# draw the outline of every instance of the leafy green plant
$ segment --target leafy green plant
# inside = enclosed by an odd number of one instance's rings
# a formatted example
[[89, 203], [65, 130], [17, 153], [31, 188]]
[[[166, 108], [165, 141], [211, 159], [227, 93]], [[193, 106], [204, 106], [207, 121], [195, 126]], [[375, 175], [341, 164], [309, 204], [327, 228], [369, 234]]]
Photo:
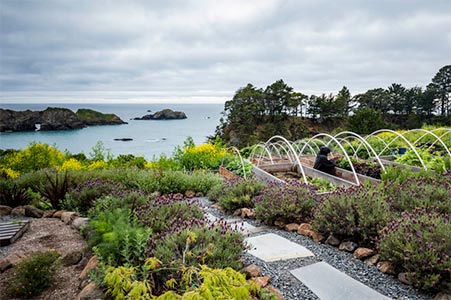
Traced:
[[[248, 176], [250, 175], [253, 167], [254, 166], [250, 163], [245, 161], [241, 162], [242, 161], [238, 158], [235, 157], [229, 161], [225, 166], [225, 168], [239, 176], [243, 177]], [[243, 170], [243, 166], [244, 164], [244, 168]]]
[[314, 190], [309, 186], [298, 181], [291, 181], [287, 184], [271, 184], [261, 192], [259, 196], [255, 198], [255, 212], [256, 218], [271, 223], [277, 220], [282, 220], [287, 223], [304, 221], [311, 218], [313, 214], [313, 210], [316, 205]]
[[146, 244], [151, 232], [151, 228], [143, 228], [130, 214], [130, 210], [118, 208], [117, 209], [100, 213], [91, 220], [90, 225], [94, 231], [89, 240], [90, 244], [95, 246], [94, 249], [100, 260], [111, 266], [118, 266], [122, 265], [131, 266], [137, 266], [144, 263]]
[[15, 267], [14, 278], [10, 283], [9, 290], [10, 295], [14, 297], [24, 297], [29, 298], [37, 295], [40, 293], [51, 284], [54, 275], [56, 271], [56, 266], [55, 262], [59, 255], [56, 251], [46, 251], [48, 252], [36, 253], [25, 259]]
[[314, 187], [317, 192], [326, 192], [333, 191], [337, 189], [337, 186], [336, 186], [329, 181], [323, 178], [315, 177], [311, 178], [308, 178], [308, 183]]
[[451, 276], [451, 263], [450, 256], [451, 242], [449, 238], [451, 234], [450, 215], [443, 215], [423, 209], [415, 209], [413, 212], [403, 212], [401, 218], [392, 221], [387, 225], [382, 232], [379, 244], [380, 255], [384, 259], [390, 259], [396, 266], [401, 271], [409, 273], [410, 279], [415, 286], [428, 290], [449, 290], [451, 286], [449, 279]]
[[345, 189], [340, 189], [332, 193], [323, 196], [323, 201], [317, 208], [314, 215], [313, 226], [315, 230], [324, 233], [332, 233], [337, 236], [354, 238], [357, 241], [373, 244], [378, 235], [378, 230], [386, 225], [391, 218], [390, 208], [380, 188], [369, 185], [365, 186], [353, 187]]
[[[243, 179], [239, 179], [227, 180], [223, 190], [220, 194], [217, 199], [218, 204], [224, 209], [229, 211], [233, 211], [239, 208], [248, 207], [253, 207], [252, 199], [258, 195], [262, 191], [265, 186], [261, 181], [251, 178], [247, 179]], [[214, 197], [213, 193], [209, 195]]]

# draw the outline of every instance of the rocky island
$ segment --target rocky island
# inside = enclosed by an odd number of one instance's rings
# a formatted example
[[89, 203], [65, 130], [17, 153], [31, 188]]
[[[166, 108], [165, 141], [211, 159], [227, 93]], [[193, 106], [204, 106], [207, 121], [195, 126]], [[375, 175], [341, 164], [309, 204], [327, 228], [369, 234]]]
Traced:
[[144, 115], [143, 117], [139, 118], [134, 118], [134, 120], [169, 120], [182, 119], [186, 119], [187, 117], [185, 113], [183, 112], [178, 111], [174, 111], [170, 109], [165, 109], [152, 114]]
[[105, 114], [89, 109], [79, 109], [76, 114], [72, 110], [65, 108], [59, 108], [49, 107], [43, 111], [33, 111], [29, 110], [23, 111], [17, 111], [6, 109], [0, 109], [0, 132], [11, 131], [31, 131], [36, 130], [36, 124], [40, 124], [40, 130], [44, 131], [55, 130], [61, 130], [78, 129], [93, 125], [113, 125], [126, 124], [126, 122], [122, 121], [119, 117], [113, 114]]

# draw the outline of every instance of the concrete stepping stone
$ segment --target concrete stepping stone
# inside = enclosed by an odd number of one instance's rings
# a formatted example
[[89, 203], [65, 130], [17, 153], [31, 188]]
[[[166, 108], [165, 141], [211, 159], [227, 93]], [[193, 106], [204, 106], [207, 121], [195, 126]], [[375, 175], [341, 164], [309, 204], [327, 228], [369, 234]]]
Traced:
[[325, 262], [319, 262], [290, 271], [293, 275], [305, 285], [322, 300], [362, 300], [360, 299], [370, 300], [391, 299], [376, 291], [338, 270]]
[[314, 255], [311, 251], [304, 247], [278, 235], [271, 233], [258, 236], [246, 238], [245, 241], [250, 244], [251, 248], [248, 252], [256, 257], [261, 259], [266, 262], [269, 262], [281, 260], [314, 256]]

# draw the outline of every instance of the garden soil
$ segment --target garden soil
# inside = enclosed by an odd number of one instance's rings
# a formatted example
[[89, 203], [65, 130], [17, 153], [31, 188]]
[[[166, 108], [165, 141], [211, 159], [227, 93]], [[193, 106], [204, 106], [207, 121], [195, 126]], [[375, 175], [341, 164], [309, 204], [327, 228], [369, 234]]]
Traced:
[[[88, 247], [85, 240], [81, 237], [78, 231], [63, 223], [60, 219], [52, 218], [42, 218], [40, 219], [32, 219], [29, 229], [14, 243], [4, 247], [0, 247], [0, 259], [1, 259], [12, 253], [28, 256], [32, 253], [37, 252], [41, 252], [53, 249], [57, 251], [62, 257], [70, 253], [77, 252], [81, 253], [86, 256]], [[75, 265], [65, 266], [60, 263], [51, 286], [45, 290], [38, 296], [32, 299], [53, 299], [57, 300], [64, 299], [75, 299], [80, 291], [78, 278], [88, 260], [85, 256], [82, 260]], [[2, 299], [13, 299], [9, 297], [3, 298], [3, 295], [7, 295], [7, 289], [14, 275], [15, 269], [11, 268], [0, 274], [0, 294]]]

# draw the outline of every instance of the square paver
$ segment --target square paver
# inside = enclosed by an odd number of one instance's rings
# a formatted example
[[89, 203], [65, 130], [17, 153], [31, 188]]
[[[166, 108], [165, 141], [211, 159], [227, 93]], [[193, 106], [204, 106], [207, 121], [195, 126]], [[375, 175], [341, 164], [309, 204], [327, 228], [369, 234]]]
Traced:
[[306, 257], [313, 256], [315, 255], [312, 252], [306, 248], [287, 239], [278, 235], [271, 233], [258, 236], [246, 238], [245, 241], [249, 244], [251, 248], [247, 252], [261, 259], [266, 262], [269, 262], [287, 259]]
[[362, 300], [360, 299], [371, 300], [390, 299], [369, 287], [324, 262], [319, 262], [290, 271], [293, 275], [305, 285], [322, 300]]

